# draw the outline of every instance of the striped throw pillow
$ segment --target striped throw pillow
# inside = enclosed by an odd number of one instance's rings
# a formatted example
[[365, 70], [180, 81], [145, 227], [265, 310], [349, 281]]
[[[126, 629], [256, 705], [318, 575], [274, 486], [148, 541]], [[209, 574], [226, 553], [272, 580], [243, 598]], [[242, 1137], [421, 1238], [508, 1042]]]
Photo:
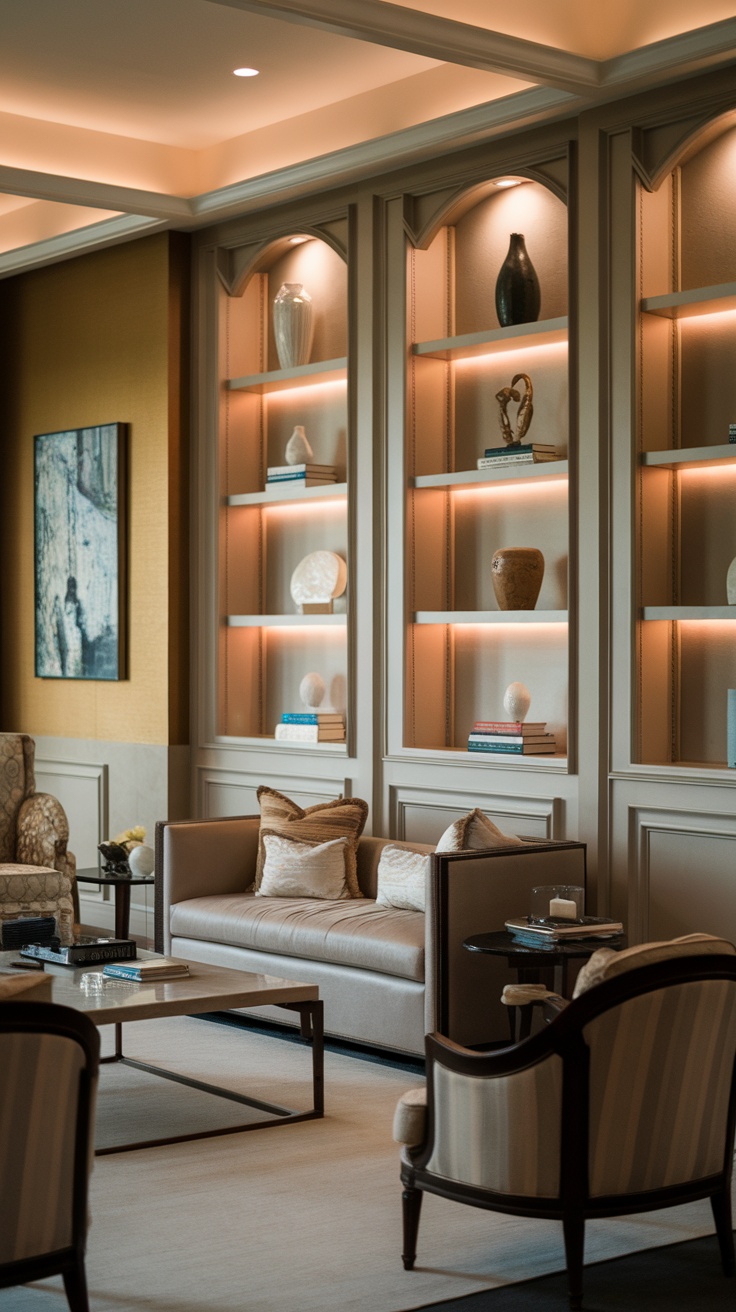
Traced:
[[363, 896], [358, 884], [356, 856], [357, 843], [368, 816], [368, 803], [358, 798], [342, 798], [303, 809], [290, 799], [272, 788], [261, 784], [257, 791], [261, 818], [255, 884], [256, 892], [260, 889], [265, 859], [264, 833], [268, 832], [314, 844], [325, 843], [338, 838], [348, 838], [345, 851], [346, 883], [350, 897], [358, 898]]

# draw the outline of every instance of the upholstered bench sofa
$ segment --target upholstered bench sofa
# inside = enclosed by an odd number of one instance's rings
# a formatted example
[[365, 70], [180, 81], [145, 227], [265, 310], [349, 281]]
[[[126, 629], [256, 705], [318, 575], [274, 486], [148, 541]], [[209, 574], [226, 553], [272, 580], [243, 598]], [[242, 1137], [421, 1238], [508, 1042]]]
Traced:
[[[505, 916], [526, 910], [535, 883], [584, 883], [584, 844], [548, 843], [500, 835], [493, 825], [499, 844], [492, 849], [448, 851], [358, 834], [353, 845], [352, 889], [331, 897], [291, 895], [288, 880], [277, 896], [268, 895], [267, 864], [263, 866], [264, 798], [260, 797], [262, 815], [159, 823], [156, 830], [156, 949], [185, 959], [317, 983], [325, 1006], [325, 1031], [329, 1035], [405, 1053], [424, 1055], [424, 1035], [435, 1029], [441, 996], [436, 971], [440, 970], [444, 989], [470, 969], [475, 1008], [484, 1013], [484, 999], [497, 996], [503, 981], [499, 961], [480, 963], [462, 949], [462, 938], [471, 932], [503, 927]], [[488, 831], [479, 812], [457, 822], [450, 842], [471, 842], [478, 849]], [[284, 1012], [263, 1008], [264, 1017], [284, 1021]], [[455, 901], [439, 894], [448, 884], [458, 893]], [[472, 972], [484, 967], [492, 973], [488, 983]], [[507, 1020], [501, 1014], [499, 1037], [507, 1035]]]

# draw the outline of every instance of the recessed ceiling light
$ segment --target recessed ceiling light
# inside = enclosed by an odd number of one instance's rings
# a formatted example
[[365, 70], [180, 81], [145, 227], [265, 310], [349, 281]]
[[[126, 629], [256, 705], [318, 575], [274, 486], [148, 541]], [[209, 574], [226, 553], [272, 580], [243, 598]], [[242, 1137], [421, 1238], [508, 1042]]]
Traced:
[[236, 68], [233, 72], [235, 76], [245, 78], [254, 77], [259, 75], [259, 70], [247, 67], [242, 67], [240, 68]]
[[494, 179], [492, 185], [498, 188], [505, 189], [522, 185], [523, 179], [508, 178], [502, 178]]
[[310, 239], [306, 236], [298, 235], [300, 236], [292, 236], [289, 240], [290, 245], [297, 245], [306, 243]]

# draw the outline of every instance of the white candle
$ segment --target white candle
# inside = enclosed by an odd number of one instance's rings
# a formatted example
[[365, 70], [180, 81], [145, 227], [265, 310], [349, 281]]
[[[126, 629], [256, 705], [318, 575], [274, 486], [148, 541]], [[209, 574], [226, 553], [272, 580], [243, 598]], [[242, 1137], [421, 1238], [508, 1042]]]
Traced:
[[564, 918], [577, 919], [577, 906], [574, 900], [559, 898], [554, 898], [550, 900], [549, 911], [549, 916], [555, 918]]

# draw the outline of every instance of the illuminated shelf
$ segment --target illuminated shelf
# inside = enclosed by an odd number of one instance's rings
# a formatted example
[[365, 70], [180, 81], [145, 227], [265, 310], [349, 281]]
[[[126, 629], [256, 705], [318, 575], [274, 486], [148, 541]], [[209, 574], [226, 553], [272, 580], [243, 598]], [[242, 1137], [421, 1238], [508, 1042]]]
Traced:
[[459, 360], [516, 349], [521, 346], [533, 347], [567, 342], [568, 316], [561, 316], [552, 319], [474, 333], [417, 343], [412, 347], [413, 355], [443, 360]]
[[272, 615], [229, 615], [225, 617], [225, 624], [229, 627], [247, 628], [320, 626], [321, 627], [345, 627], [347, 619], [345, 612], [336, 614], [294, 614]]
[[312, 363], [306, 365], [229, 379], [225, 382], [228, 390], [239, 390], [260, 395], [305, 386], [315, 386], [322, 383], [341, 381], [347, 379], [347, 357]]
[[644, 453], [641, 458], [643, 466], [675, 469], [679, 467], [702, 467], [715, 466], [723, 462], [736, 461], [736, 443], [674, 449]]
[[450, 625], [467, 624], [487, 625], [510, 624], [514, 625], [536, 623], [566, 623], [568, 618], [568, 610], [546, 610], [542, 611], [508, 610], [506, 611], [419, 611], [414, 613], [412, 622], [419, 625], [442, 624]]
[[276, 740], [272, 735], [254, 735], [246, 736], [229, 734], [231, 735], [222, 735], [229, 741], [244, 746], [261, 749], [281, 751], [293, 747], [297, 747], [301, 750], [320, 751], [335, 751], [345, 756], [347, 749], [347, 745], [345, 741], [306, 743], [301, 742]]
[[347, 483], [337, 483], [337, 484], [293, 489], [288, 491], [281, 489], [268, 490], [252, 493], [231, 494], [224, 501], [229, 506], [261, 506], [291, 504], [305, 502], [320, 501], [326, 499], [343, 498], [347, 497]]
[[726, 283], [667, 294], [642, 298], [641, 304], [641, 312], [673, 319], [679, 319], [732, 311], [736, 311], [736, 282]]
[[723, 605], [719, 606], [647, 606], [642, 608], [640, 618], [645, 621], [706, 621], [710, 620], [723, 621], [736, 621], [736, 605]]
[[[467, 489], [480, 489], [502, 483], [518, 483], [541, 479], [551, 482], [564, 481], [568, 476], [568, 460], [555, 461], [501, 466], [496, 470], [473, 470], [418, 476], [410, 480], [410, 485], [417, 489], [446, 487], [458, 490]], [[736, 448], [733, 453], [736, 457]]]

